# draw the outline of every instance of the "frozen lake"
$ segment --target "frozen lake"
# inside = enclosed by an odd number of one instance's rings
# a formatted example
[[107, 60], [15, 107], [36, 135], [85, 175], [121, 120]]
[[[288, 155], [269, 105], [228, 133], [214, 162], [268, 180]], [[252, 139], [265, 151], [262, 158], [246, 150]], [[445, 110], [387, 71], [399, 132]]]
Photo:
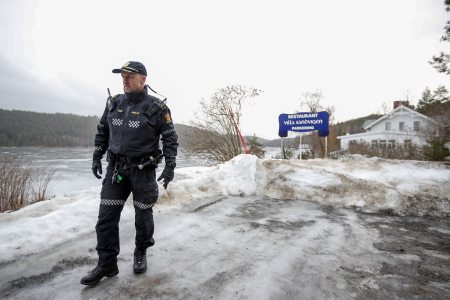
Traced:
[[[87, 189], [93, 187], [97, 187], [101, 186], [101, 180], [98, 180], [92, 173], [91, 169], [93, 152], [93, 148], [57, 148], [31, 147], [15, 148], [7, 147], [2, 149], [3, 152], [16, 153], [22, 155], [27, 159], [36, 162], [36, 166], [47, 165], [51, 165], [57, 169], [55, 183], [53, 187], [53, 193], [57, 196], [67, 194], [74, 191]], [[177, 158], [177, 169], [198, 165], [195, 161], [186, 159], [181, 152]], [[102, 161], [103, 172], [105, 173], [107, 164], [105, 156]], [[164, 160], [157, 171], [162, 172], [164, 165]]]

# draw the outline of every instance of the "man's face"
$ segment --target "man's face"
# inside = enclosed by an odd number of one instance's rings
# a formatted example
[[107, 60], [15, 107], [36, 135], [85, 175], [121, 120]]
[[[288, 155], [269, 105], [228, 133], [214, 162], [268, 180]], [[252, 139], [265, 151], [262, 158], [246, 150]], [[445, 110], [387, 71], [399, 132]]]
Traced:
[[121, 73], [123, 84], [124, 90], [126, 93], [137, 92], [141, 92], [144, 87], [145, 83], [146, 76], [138, 73], [129, 73], [122, 71]]

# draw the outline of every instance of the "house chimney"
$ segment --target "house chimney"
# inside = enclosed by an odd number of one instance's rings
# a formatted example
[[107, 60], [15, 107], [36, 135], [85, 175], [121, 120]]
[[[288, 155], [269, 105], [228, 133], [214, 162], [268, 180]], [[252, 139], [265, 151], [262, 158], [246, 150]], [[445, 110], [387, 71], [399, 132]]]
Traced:
[[393, 109], [395, 109], [401, 105], [402, 105], [411, 109], [414, 110], [414, 105], [409, 105], [409, 101], [394, 101], [394, 105]]

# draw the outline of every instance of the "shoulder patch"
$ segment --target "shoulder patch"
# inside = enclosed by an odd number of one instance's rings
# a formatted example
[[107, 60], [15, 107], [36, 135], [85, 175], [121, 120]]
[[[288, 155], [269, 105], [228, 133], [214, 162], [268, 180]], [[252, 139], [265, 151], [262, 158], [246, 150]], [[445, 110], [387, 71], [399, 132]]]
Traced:
[[121, 94], [118, 94], [112, 97], [114, 99], [120, 95]]
[[167, 120], [166, 123], [170, 123], [171, 121], [170, 115], [168, 112], [165, 116], [166, 120]]

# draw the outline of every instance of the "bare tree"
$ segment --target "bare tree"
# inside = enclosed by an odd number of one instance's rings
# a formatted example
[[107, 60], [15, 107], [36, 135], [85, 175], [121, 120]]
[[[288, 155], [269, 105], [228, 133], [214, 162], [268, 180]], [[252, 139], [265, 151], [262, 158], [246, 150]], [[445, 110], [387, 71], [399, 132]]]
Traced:
[[[335, 106], [324, 106], [322, 102], [321, 102], [324, 98], [322, 91], [318, 89], [313, 93], [307, 92], [303, 93], [300, 99], [303, 105], [306, 105], [308, 111], [313, 112], [326, 111], [329, 115], [329, 124], [330, 136], [328, 137], [329, 143], [327, 149], [333, 151], [338, 149], [336, 134], [336, 127], [334, 124], [335, 117], [334, 116], [335, 110]], [[323, 157], [325, 152], [325, 139], [318, 136], [318, 132], [312, 132], [308, 135], [310, 136], [309, 141], [315, 156]]]
[[185, 147], [186, 154], [189, 156], [197, 156], [205, 159], [209, 162], [218, 163], [227, 161], [240, 154], [243, 153], [240, 137], [237, 128], [230, 115], [230, 111], [233, 115], [237, 126], [240, 127], [240, 122], [242, 115], [242, 109], [248, 98], [253, 98], [259, 95], [262, 91], [255, 88], [238, 85], [231, 85], [216, 91], [209, 101], [202, 99], [200, 102], [200, 107], [195, 115], [195, 119], [190, 121], [190, 125], [196, 128], [194, 132], [186, 133], [187, 141]]
[[[391, 110], [388, 102], [383, 102], [379, 109], [375, 112], [375, 114], [380, 115], [385, 115]], [[409, 97], [409, 94], [408, 95]]]
[[302, 94], [300, 100], [302, 104], [302, 105], [306, 105], [308, 111], [311, 112], [316, 112], [325, 111], [329, 113], [329, 124], [334, 124], [334, 117], [335, 107], [333, 106], [324, 106], [322, 102], [321, 102], [324, 98], [322, 91], [323, 90], [317, 89], [315, 93], [306, 92]]
[[318, 88], [315, 93], [306, 92], [302, 94], [300, 100], [303, 105], [306, 105], [307, 109], [311, 112], [316, 112], [323, 109], [323, 105], [319, 102], [324, 98], [322, 91]]

